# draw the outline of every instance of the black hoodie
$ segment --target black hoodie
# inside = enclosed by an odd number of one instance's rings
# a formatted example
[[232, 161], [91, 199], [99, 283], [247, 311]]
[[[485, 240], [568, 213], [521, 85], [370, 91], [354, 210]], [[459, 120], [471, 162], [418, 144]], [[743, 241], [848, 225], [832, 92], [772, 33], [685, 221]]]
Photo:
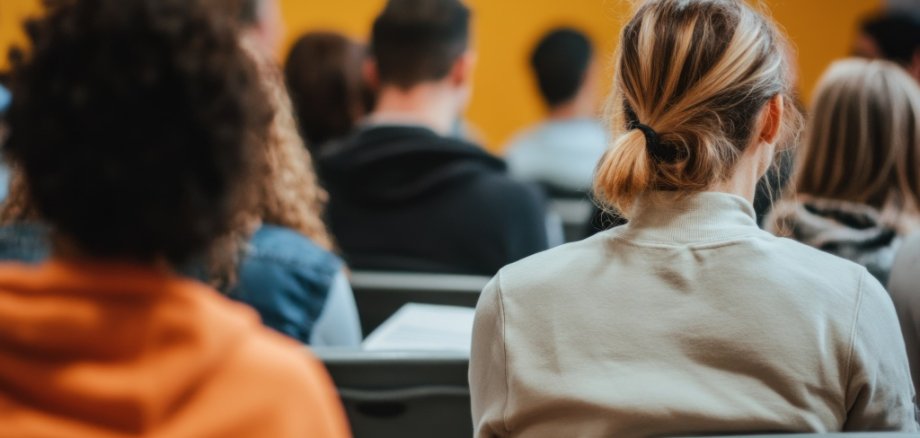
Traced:
[[440, 136], [427, 128], [408, 126], [372, 126], [360, 130], [347, 140], [329, 147], [318, 160], [319, 172], [330, 195], [328, 212], [331, 229], [352, 268], [492, 275], [505, 265], [547, 248], [544, 201], [536, 189], [511, 180], [507, 175], [504, 162], [469, 143]]

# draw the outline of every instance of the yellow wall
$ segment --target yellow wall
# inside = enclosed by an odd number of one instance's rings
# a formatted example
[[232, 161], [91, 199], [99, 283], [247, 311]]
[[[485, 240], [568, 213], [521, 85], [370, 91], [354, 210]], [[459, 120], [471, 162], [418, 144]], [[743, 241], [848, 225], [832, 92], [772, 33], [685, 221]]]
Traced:
[[[527, 56], [532, 46], [544, 31], [556, 25], [565, 24], [579, 26], [594, 38], [605, 61], [604, 71], [610, 75], [609, 59], [618, 38], [619, 30], [631, 8], [630, 0], [466, 0], [475, 11], [476, 45], [479, 56], [475, 92], [468, 116], [485, 134], [490, 148], [498, 151], [515, 131], [539, 119], [544, 112], [527, 65]], [[799, 51], [800, 80], [806, 101], [812, 87], [829, 62], [848, 53], [858, 17], [881, 7], [881, 0], [767, 0], [768, 4], [776, 18], [787, 31]], [[386, 1], [381, 0], [308, 1], [300, 0], [281, 0], [285, 14], [290, 38], [310, 29], [330, 29], [339, 30], [358, 38], [366, 38], [373, 18]]]
[[[631, 0], [467, 0], [475, 11], [476, 45], [479, 57], [474, 97], [468, 116], [485, 134], [491, 149], [498, 150], [513, 132], [539, 119], [543, 111], [527, 66], [527, 54], [542, 32], [553, 26], [563, 24], [581, 27], [594, 37], [606, 62], [615, 45], [619, 28], [630, 8]], [[881, 0], [766, 0], [775, 17], [786, 29], [799, 51], [800, 79], [806, 100], [813, 85], [829, 62], [848, 53], [854, 34], [855, 23], [860, 16], [880, 7]], [[373, 18], [386, 0], [280, 0], [285, 16], [289, 44], [303, 31], [319, 29], [339, 30], [358, 38], [366, 38]], [[5, 47], [14, 36], [17, 18], [36, 10], [38, 0], [0, 0], [0, 48]]]
[[8, 60], [6, 55], [11, 44], [20, 44], [23, 40], [20, 23], [23, 18], [36, 13], [39, 9], [40, 0], [0, 0], [0, 71], [5, 71], [8, 67]]

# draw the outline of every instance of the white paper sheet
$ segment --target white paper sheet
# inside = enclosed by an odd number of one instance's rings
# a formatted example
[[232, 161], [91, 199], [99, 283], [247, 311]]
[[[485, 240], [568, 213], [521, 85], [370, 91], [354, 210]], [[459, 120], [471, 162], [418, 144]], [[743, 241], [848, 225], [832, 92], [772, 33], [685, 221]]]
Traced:
[[405, 305], [366, 338], [363, 344], [363, 349], [372, 351], [419, 350], [461, 351], [469, 353], [470, 349], [475, 308], [410, 303]]

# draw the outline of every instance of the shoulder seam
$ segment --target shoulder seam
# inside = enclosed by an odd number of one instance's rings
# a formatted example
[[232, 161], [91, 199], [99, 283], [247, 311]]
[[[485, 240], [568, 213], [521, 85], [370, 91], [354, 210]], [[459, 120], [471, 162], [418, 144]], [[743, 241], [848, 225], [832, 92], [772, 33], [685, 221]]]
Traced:
[[507, 417], [508, 403], [508, 399], [510, 395], [510, 381], [507, 354], [506, 328], [506, 318], [503, 301], [502, 292], [502, 280], [501, 271], [498, 271], [496, 286], [497, 284], [496, 294], [498, 302], [501, 322], [501, 335], [505, 388], [504, 396], [502, 402], [501, 416], [502, 426], [506, 433], [511, 433], [508, 423]]
[[[847, 357], [845, 368], [845, 375], [847, 379], [844, 389], [844, 404], [849, 400], [849, 384], [851, 380], [852, 364], [852, 360], [855, 348], [855, 341], [857, 333], [857, 326], [862, 305], [863, 295], [863, 286], [867, 272], [860, 272], [857, 290], [857, 299], [853, 319], [851, 326]], [[844, 406], [844, 414], [847, 413], [848, 407]]]

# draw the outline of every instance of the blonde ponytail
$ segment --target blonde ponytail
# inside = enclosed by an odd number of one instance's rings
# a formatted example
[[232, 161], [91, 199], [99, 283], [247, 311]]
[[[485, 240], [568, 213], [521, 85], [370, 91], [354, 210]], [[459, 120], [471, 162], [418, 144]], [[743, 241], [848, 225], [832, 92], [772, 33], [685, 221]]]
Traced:
[[653, 176], [652, 164], [647, 149], [647, 142], [644, 134], [638, 130], [630, 130], [616, 139], [611, 149], [608, 150], [596, 172], [596, 181], [604, 181], [603, 185], [595, 188], [597, 195], [604, 198], [613, 199], [634, 199], [651, 187]]
[[614, 83], [606, 114], [614, 143], [597, 168], [594, 190], [599, 201], [627, 217], [634, 201], [648, 191], [697, 192], [730, 178], [738, 159], [750, 143], [759, 114], [770, 100], [779, 95], [787, 96], [783, 133], [795, 134], [800, 130], [801, 116], [792, 97], [787, 45], [782, 36], [770, 21], [741, 0], [649, 0], [644, 2], [623, 31], [616, 59]]

